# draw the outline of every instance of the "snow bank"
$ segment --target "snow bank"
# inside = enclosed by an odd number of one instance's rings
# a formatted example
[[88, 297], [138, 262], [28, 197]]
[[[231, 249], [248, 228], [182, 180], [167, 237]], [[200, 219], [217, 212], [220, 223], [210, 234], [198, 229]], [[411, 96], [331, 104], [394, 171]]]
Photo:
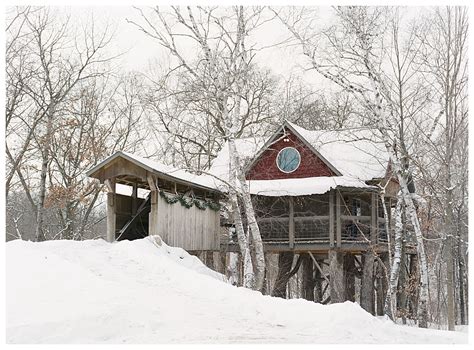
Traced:
[[6, 275], [6, 334], [8, 343], [245, 343], [279, 343], [458, 343], [467, 342], [467, 334], [463, 333], [419, 329], [397, 325], [371, 316], [353, 302], [325, 306], [302, 300], [286, 300], [264, 296], [257, 292], [235, 287], [222, 281], [223, 276], [211, 271], [196, 259], [180, 249], [157, 244], [153, 238], [149, 237], [141, 240], [107, 243], [102, 240], [76, 241], [51, 241], [40, 243], [14, 241], [6, 243], [7, 270]]

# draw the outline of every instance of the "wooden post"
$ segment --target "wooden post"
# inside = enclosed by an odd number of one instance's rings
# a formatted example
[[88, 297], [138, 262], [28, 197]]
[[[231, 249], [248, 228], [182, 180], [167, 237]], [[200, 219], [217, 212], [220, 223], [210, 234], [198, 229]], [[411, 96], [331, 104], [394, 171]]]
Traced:
[[354, 255], [347, 253], [344, 257], [344, 264], [345, 286], [345, 295], [344, 299], [354, 302], [355, 300], [355, 262]]
[[294, 220], [294, 206], [293, 197], [289, 197], [289, 246], [290, 248], [294, 248], [295, 233]]
[[133, 185], [132, 190], [132, 197], [131, 195], [132, 201], [132, 207], [131, 205], [132, 211], [132, 215], [135, 215], [137, 212], [137, 206], [138, 208], [137, 201], [137, 193], [138, 187], [136, 181]]
[[114, 242], [116, 237], [115, 238], [116, 224], [116, 200], [115, 196], [116, 188], [115, 178], [104, 180], [108, 191], [107, 196], [107, 233], [106, 240], [109, 242]]
[[371, 229], [370, 240], [372, 244], [376, 244], [377, 242], [378, 230], [378, 200], [377, 195], [376, 193], [372, 193], [371, 198]]
[[328, 253], [329, 259], [330, 286], [330, 291], [331, 303], [344, 302], [344, 282], [343, 259], [343, 253], [331, 249]]
[[151, 207], [149, 215], [149, 235], [159, 235], [158, 228], [158, 196], [159, 194], [155, 178], [148, 174], [147, 178], [151, 192], [150, 193]]
[[313, 262], [309, 254], [304, 254], [302, 258], [303, 277], [302, 286], [302, 294], [303, 298], [310, 301], [314, 301], [314, 292], [315, 284], [314, 275]]
[[342, 194], [337, 191], [336, 192], [336, 245], [338, 248], [341, 247], [341, 197], [340, 199], [341, 195]]
[[374, 270], [374, 257], [372, 251], [366, 251], [363, 256], [363, 264], [361, 284], [360, 299], [360, 304], [363, 309], [372, 314], [374, 314], [374, 278], [373, 274]]
[[376, 312], [377, 316], [384, 316], [384, 306], [387, 288], [388, 284], [387, 285], [387, 280], [385, 274], [385, 268], [387, 268], [386, 258], [387, 254], [383, 254], [377, 262], [376, 275]]
[[213, 269], [218, 272], [222, 274], [225, 274], [225, 270], [224, 265], [225, 267], [225, 261], [223, 262], [222, 256], [223, 254], [219, 251], [214, 251], [212, 252], [213, 256], [213, 263], [214, 261]]
[[335, 221], [334, 214], [334, 197], [335, 193], [332, 189], [329, 193], [329, 233], [330, 247], [333, 248], [334, 246], [334, 225]]

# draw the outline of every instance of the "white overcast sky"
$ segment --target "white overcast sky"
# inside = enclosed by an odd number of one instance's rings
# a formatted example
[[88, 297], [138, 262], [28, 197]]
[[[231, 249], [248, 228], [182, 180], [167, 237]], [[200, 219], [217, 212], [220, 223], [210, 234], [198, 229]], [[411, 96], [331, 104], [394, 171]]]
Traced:
[[[114, 40], [108, 48], [115, 53], [124, 53], [119, 59], [118, 64], [123, 71], [134, 71], [149, 72], [149, 67], [168, 58], [170, 54], [153, 39], [140, 32], [137, 27], [127, 22], [127, 19], [139, 21], [140, 14], [131, 6], [68, 6], [60, 10], [71, 15], [71, 22], [79, 23], [88, 20], [93, 16], [95, 23], [109, 23], [115, 30]], [[296, 47], [281, 46], [267, 48], [258, 52], [255, 60], [261, 66], [271, 68], [272, 73], [285, 79], [291, 76], [297, 76], [318, 88], [323, 81], [315, 72], [304, 72], [303, 66], [308, 66], [308, 61], [300, 54], [295, 52]], [[258, 46], [270, 46], [289, 37], [288, 31], [277, 19], [261, 27], [250, 40], [258, 42]], [[317, 9], [322, 23], [328, 20], [331, 10], [328, 6]]]
[[[150, 65], [154, 65], [166, 60], [169, 56], [168, 52], [153, 39], [148, 37], [137, 29], [133, 24], [127, 23], [126, 19], [139, 20], [138, 11], [132, 7], [130, 1], [121, 0], [111, 1], [92, 2], [88, 0], [81, 1], [44, 1], [39, 4], [67, 5], [61, 9], [71, 14], [71, 22], [80, 22], [89, 19], [92, 15], [95, 23], [110, 23], [115, 29], [115, 34], [112, 44], [108, 48], [115, 53], [123, 53], [117, 63], [123, 71], [132, 71], [149, 72]], [[309, 67], [308, 62], [297, 47], [278, 46], [259, 51], [256, 57], [256, 62], [261, 66], [269, 67], [275, 75], [280, 76], [285, 79], [291, 76], [296, 76], [311, 84], [315, 89], [328, 88], [328, 83], [313, 71], [305, 71], [303, 67]], [[261, 27], [253, 38], [261, 46], [268, 46], [281, 41], [290, 36], [287, 30], [277, 19]], [[318, 19], [323, 25], [331, 21], [332, 9], [328, 6], [335, 2], [313, 1], [305, 5], [318, 5]], [[178, 1], [169, 2], [157, 1], [139, 1], [137, 6], [146, 6], [166, 4], [172, 4], [207, 3], [204, 1]], [[272, 1], [272, 4], [282, 5], [299, 4], [305, 4], [305, 2]], [[8, 5], [26, 3], [34, 5], [35, 1], [17, 1]], [[219, 4], [232, 4], [227, 1], [220, 0]], [[417, 9], [408, 9], [407, 12], [416, 13]], [[257, 3], [247, 1], [243, 4], [251, 5]], [[352, 1], [345, 1], [340, 4], [348, 4]], [[404, 2], [411, 5], [417, 2]], [[392, 0], [391, 4], [396, 4]]]

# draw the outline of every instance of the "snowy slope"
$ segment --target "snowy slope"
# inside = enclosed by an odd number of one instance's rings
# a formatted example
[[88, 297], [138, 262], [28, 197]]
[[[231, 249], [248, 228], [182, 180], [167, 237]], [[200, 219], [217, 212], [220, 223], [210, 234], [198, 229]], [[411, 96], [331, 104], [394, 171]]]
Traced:
[[398, 343], [458, 343], [467, 342], [467, 334], [430, 330], [394, 325], [371, 316], [355, 304], [350, 302], [326, 306], [302, 300], [286, 300], [264, 296], [257, 292], [235, 287], [222, 281], [223, 276], [208, 269], [195, 258], [180, 249], [155, 245], [150, 237], [135, 241], [124, 241], [112, 244], [97, 240], [79, 242], [69, 241], [54, 241], [35, 243], [16, 240], [6, 243], [7, 273], [6, 335], [8, 343], [209, 343], [261, 342], [326, 343]]

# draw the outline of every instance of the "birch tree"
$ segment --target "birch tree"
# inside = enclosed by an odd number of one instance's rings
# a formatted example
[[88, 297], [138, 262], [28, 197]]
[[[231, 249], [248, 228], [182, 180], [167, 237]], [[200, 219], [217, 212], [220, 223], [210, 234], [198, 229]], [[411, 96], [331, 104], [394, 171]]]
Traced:
[[[258, 226], [256, 221], [252, 202], [245, 181], [245, 177], [235, 144], [235, 139], [239, 137], [239, 131], [246, 125], [245, 116], [250, 109], [248, 102], [243, 99], [242, 95], [249, 83], [253, 51], [246, 46], [246, 39], [251, 31], [261, 23], [261, 8], [253, 8], [245, 9], [241, 6], [229, 9], [207, 8], [173, 7], [168, 11], [156, 7], [146, 11], [139, 9], [141, 22], [129, 21], [146, 34], [153, 38], [170, 53], [175, 60], [174, 70], [181, 70], [188, 80], [192, 82], [194, 93], [197, 89], [207, 104], [214, 104], [216, 113], [212, 115], [214, 125], [218, 127], [229, 148], [230, 164], [229, 174], [230, 196], [239, 245], [244, 264], [244, 286], [260, 290], [263, 286], [265, 267], [262, 243]], [[183, 38], [191, 42], [198, 55], [189, 54], [183, 47]], [[249, 230], [245, 230], [240, 215], [240, 202], [242, 204]], [[255, 259], [251, 257], [250, 241], [254, 249]]]
[[337, 19], [337, 24], [332, 26], [323, 34], [325, 48], [323, 55], [317, 49], [322, 46], [321, 37], [317, 37], [311, 30], [312, 25], [305, 20], [311, 21], [312, 12], [307, 9], [296, 10], [287, 15], [277, 14], [297, 41], [314, 70], [343, 89], [352, 93], [366, 111], [368, 119], [367, 123], [378, 130], [376, 137], [384, 144], [389, 157], [392, 170], [400, 185], [401, 195], [416, 236], [421, 276], [418, 319], [420, 327], [427, 327], [428, 317], [427, 313], [428, 295], [428, 270], [422, 232], [415, 205], [409, 189], [410, 171], [405, 166], [403, 160], [410, 157], [400, 145], [398, 122], [392, 111], [398, 107], [393, 105], [388, 97], [389, 93], [382, 64], [384, 56], [383, 35], [387, 26], [386, 15], [386, 9], [380, 8], [356, 7], [339, 7], [334, 9]]
[[419, 60], [424, 79], [428, 82], [433, 95], [432, 97], [435, 111], [429, 121], [428, 127], [422, 124], [417, 129], [427, 150], [427, 156], [418, 163], [419, 167], [430, 170], [421, 172], [431, 188], [430, 195], [435, 198], [440, 209], [443, 225], [440, 229], [441, 237], [444, 241], [444, 254], [446, 265], [447, 311], [448, 329], [454, 331], [455, 319], [455, 299], [456, 295], [454, 277], [456, 273], [454, 266], [456, 246], [465, 246], [458, 243], [463, 240], [458, 232], [455, 217], [455, 208], [459, 202], [462, 208], [465, 202], [465, 193], [463, 189], [467, 180], [467, 159], [461, 155], [467, 153], [468, 96], [467, 92], [468, 70], [467, 48], [468, 30], [468, 19], [467, 8], [457, 7], [447, 7], [433, 9], [431, 14], [426, 17], [427, 29], [419, 33], [418, 37], [422, 50]]

